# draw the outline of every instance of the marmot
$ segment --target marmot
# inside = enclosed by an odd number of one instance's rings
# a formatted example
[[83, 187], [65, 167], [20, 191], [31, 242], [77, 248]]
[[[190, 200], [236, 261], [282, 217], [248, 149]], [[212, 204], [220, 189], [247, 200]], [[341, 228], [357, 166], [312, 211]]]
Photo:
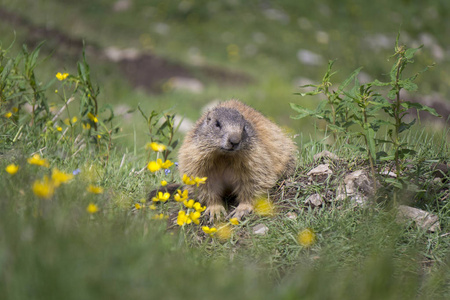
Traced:
[[[230, 100], [222, 103], [207, 111], [203, 115], [196, 123], [193, 129], [187, 134], [179, 151], [179, 167], [180, 175], [186, 174], [192, 177], [207, 177], [206, 183], [201, 185], [197, 189], [197, 199], [208, 207], [206, 212], [211, 219], [220, 217], [220, 213], [225, 215], [224, 200], [234, 196], [238, 205], [229, 216], [239, 218], [253, 211], [255, 198], [265, 195], [269, 189], [273, 187], [280, 178], [290, 175], [294, 172], [296, 161], [296, 147], [291, 139], [286, 136], [280, 128], [254, 109], [236, 100]], [[194, 192], [195, 188], [190, 186], [190, 193]]]

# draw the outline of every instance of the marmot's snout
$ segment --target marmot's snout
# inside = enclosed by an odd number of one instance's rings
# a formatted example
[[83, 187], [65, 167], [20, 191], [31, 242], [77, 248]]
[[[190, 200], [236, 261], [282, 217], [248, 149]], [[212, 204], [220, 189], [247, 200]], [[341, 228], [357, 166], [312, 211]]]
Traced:
[[226, 134], [224, 137], [223, 142], [221, 148], [226, 151], [236, 151], [240, 149], [241, 147], [242, 136], [242, 132], [231, 132], [233, 133]]

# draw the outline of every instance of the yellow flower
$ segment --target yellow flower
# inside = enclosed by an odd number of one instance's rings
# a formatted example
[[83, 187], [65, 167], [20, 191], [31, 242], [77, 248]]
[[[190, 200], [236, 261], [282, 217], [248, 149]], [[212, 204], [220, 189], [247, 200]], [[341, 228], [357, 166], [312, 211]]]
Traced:
[[63, 121], [65, 125], [66, 124], [68, 126], [70, 126], [74, 124], [78, 121], [77, 117], [73, 116], [75, 117], [72, 117], [72, 119], [67, 118]]
[[192, 211], [189, 215], [190, 220], [191, 219], [194, 224], [198, 225], [199, 223], [199, 219], [201, 215], [201, 213], [197, 211], [193, 212]]
[[182, 178], [183, 183], [185, 183], [187, 185], [194, 185], [196, 184], [195, 180], [191, 178], [185, 174], [184, 174]]
[[69, 75], [68, 73], [63, 73], [63, 74], [59, 72], [56, 74], [56, 78], [60, 81], [62, 81], [66, 79]]
[[198, 188], [200, 184], [205, 184], [205, 183], [207, 179], [207, 177], [201, 177], [203, 178], [195, 177], [194, 180]]
[[275, 208], [273, 204], [269, 199], [264, 198], [260, 198], [256, 200], [256, 202], [254, 208], [255, 213], [261, 216], [273, 216], [275, 212]]
[[34, 194], [40, 198], [47, 199], [53, 196], [55, 188], [53, 182], [49, 180], [48, 176], [44, 176], [43, 180], [36, 180], [33, 184], [32, 189]]
[[166, 150], [166, 146], [165, 145], [154, 142], [151, 142], [153, 143], [149, 143], [151, 144], [149, 145], [152, 150], [156, 152], [164, 152], [162, 151]]
[[56, 130], [60, 132], [62, 131], [62, 127], [58, 126], [57, 128], [56, 126]]
[[83, 129], [88, 130], [92, 127], [91, 126], [89, 123], [84, 124], [83, 122], [82, 125]]
[[11, 112], [7, 112], [4, 116], [7, 118], [9, 118], [13, 115], [12, 114]]
[[97, 138], [100, 139], [101, 137], [101, 135], [97, 135]]
[[155, 172], [161, 169], [161, 167], [157, 162], [153, 161], [152, 161], [150, 162], [149, 162], [147, 167], [151, 172]]
[[102, 194], [104, 190], [103, 189], [102, 187], [92, 185], [91, 183], [87, 188], [87, 191], [94, 194]]
[[181, 210], [180, 210], [178, 214], [177, 221], [177, 223], [179, 226], [183, 226], [184, 224], [188, 224], [190, 223], [190, 219], [189, 218], [186, 214], [185, 211]]
[[99, 210], [98, 206], [93, 203], [91, 203], [87, 206], [86, 210], [89, 214], [93, 214], [99, 211]]
[[155, 210], [157, 207], [153, 204], [152, 204], [148, 207], [152, 210]]
[[55, 168], [52, 171], [52, 177], [51, 177], [55, 187], [59, 187], [61, 183], [65, 183], [73, 179], [73, 174], [66, 173], [62, 172]]
[[18, 166], [14, 164], [11, 164], [9, 165], [5, 168], [6, 172], [12, 175], [16, 174], [18, 172], [19, 166]]
[[98, 118], [91, 113], [89, 111], [87, 115], [90, 120], [95, 123], [98, 123]]
[[305, 247], [310, 247], [315, 242], [316, 238], [316, 236], [313, 230], [308, 228], [303, 230], [298, 234], [297, 239], [298, 243], [302, 246]]
[[161, 169], [167, 169], [174, 164], [169, 160], [163, 163], [162, 160], [163, 159], [157, 159], [156, 163], [155, 161], [150, 161], [147, 167], [151, 172], [155, 172]]
[[239, 225], [239, 220], [236, 218], [232, 218], [229, 220], [232, 225]]
[[219, 240], [223, 241], [227, 240], [231, 237], [232, 231], [232, 229], [229, 223], [224, 223], [226, 224], [220, 224], [217, 226], [217, 230], [216, 235], [219, 239]]
[[49, 164], [47, 160], [46, 159], [42, 159], [39, 154], [35, 154], [30, 158], [27, 159], [27, 161], [29, 164], [41, 166], [49, 168]]
[[195, 201], [192, 199], [188, 200], [190, 201], [184, 200], [183, 203], [184, 204], [186, 208], [193, 208]]
[[196, 211], [201, 213], [202, 212], [205, 210], [206, 210], [206, 206], [200, 206], [202, 205], [198, 202], [194, 203], [193, 207]]
[[161, 186], [163, 186], [163, 187], [167, 185], [169, 183], [165, 180], [162, 180], [161, 182]]
[[139, 203], [135, 203], [135, 208], [138, 210], [142, 208], [143, 206], [142, 207]]
[[155, 215], [151, 218], [157, 220], [168, 219], [169, 216], [167, 215], [163, 215], [165, 214], [161, 213], [157, 215]]
[[156, 202], [160, 201], [162, 202], [166, 202], [170, 197], [170, 193], [164, 192], [166, 193], [160, 192], [158, 192], [157, 196], [152, 198], [152, 201]]
[[211, 236], [213, 236], [213, 234], [217, 232], [217, 229], [214, 227], [210, 228], [207, 226], [202, 226], [202, 230], [207, 234]]
[[187, 200], [188, 196], [188, 190], [184, 190], [182, 193], [181, 190], [178, 189], [176, 194], [174, 196], [175, 201], [180, 202], [184, 202], [182, 201]]
[[161, 168], [166, 169], [170, 168], [173, 164], [170, 160], [167, 160], [163, 163], [161, 159], [158, 159], [157, 162], [160, 166]]
[[58, 93], [58, 91], [59, 90], [55, 89], [55, 93]]

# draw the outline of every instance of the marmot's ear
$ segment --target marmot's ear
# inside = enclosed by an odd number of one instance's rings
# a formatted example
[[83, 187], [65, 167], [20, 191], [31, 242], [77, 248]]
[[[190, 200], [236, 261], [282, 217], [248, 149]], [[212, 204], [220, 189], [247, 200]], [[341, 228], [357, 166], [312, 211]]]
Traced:
[[209, 124], [210, 123], [212, 118], [211, 117], [211, 112], [208, 112], [205, 118], [205, 124]]

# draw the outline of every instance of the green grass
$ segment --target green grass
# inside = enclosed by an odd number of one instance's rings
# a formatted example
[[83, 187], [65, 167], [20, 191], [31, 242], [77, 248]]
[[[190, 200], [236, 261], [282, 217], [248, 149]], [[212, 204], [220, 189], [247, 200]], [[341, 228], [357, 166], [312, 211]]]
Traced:
[[[240, 297], [251, 299], [292, 299], [302, 297], [309, 299], [348, 299], [358, 295], [358, 299], [445, 299], [448, 295], [450, 237], [444, 234], [450, 229], [448, 199], [436, 208], [436, 195], [431, 193], [425, 198], [440, 217], [442, 232], [428, 233], [414, 226], [395, 222], [394, 212], [384, 205], [362, 208], [347, 202], [332, 203], [322, 208], [310, 209], [302, 203], [309, 191], [301, 191], [297, 198], [283, 198], [282, 212], [272, 218], [251, 216], [235, 227], [231, 238], [225, 241], [207, 237], [194, 224], [181, 229], [170, 221], [152, 220], [154, 213], [144, 209], [132, 213], [131, 208], [155, 183], [148, 173], [132, 173], [146, 163], [145, 155], [127, 155], [122, 165], [122, 155], [113, 150], [106, 166], [97, 170], [97, 182], [106, 188], [102, 195], [88, 194], [84, 170], [70, 182], [58, 188], [51, 199], [38, 199], [31, 190], [32, 181], [48, 173], [47, 169], [26, 164], [25, 153], [5, 152], [1, 161], [2, 178], [0, 186], [3, 192], [0, 214], [0, 294], [2, 299], [31, 299], [65, 298], [72, 299], [174, 298], [214, 297], [220, 299]], [[63, 162], [56, 155], [48, 153], [50, 164], [68, 172], [98, 160], [85, 151]], [[314, 229], [318, 241], [310, 248], [301, 247], [296, 240], [298, 232], [306, 228]], [[21, 168], [13, 177], [4, 171], [5, 165], [14, 160]], [[269, 229], [268, 235], [260, 236], [253, 234], [253, 226], [264, 223]], [[91, 215], [84, 210], [91, 201], [100, 207], [99, 213]], [[328, 185], [318, 184], [314, 187], [318, 192], [336, 187], [332, 181]], [[314, 163], [300, 163], [299, 170], [311, 169]], [[287, 218], [287, 210], [297, 213], [296, 218]], [[330, 149], [342, 156], [338, 149]], [[350, 162], [352, 158], [343, 156]]]

